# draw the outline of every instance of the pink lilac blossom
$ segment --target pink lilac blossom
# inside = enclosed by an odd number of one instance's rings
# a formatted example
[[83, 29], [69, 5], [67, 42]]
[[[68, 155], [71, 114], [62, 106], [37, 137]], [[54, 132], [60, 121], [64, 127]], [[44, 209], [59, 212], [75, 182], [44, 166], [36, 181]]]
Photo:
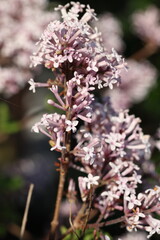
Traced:
[[[160, 188], [156, 185], [154, 189], [149, 189], [144, 193], [137, 193], [137, 186], [142, 183], [140, 171], [141, 164], [147, 159], [150, 154], [150, 150], [149, 135], [144, 135], [140, 125], [141, 120], [133, 115], [129, 114], [128, 110], [116, 110], [112, 107], [108, 97], [102, 104], [94, 102], [94, 98], [93, 91], [96, 85], [100, 88], [107, 86], [112, 89], [115, 84], [119, 84], [121, 70], [125, 68], [125, 62], [117, 53], [113, 48], [111, 53], [105, 52], [101, 45], [98, 32], [93, 30], [89, 24], [90, 20], [95, 19], [95, 15], [94, 10], [89, 7], [85, 8], [83, 4], [73, 2], [64, 6], [58, 6], [57, 10], [60, 10], [62, 15], [62, 21], [55, 21], [50, 23], [42, 35], [38, 44], [39, 48], [32, 57], [32, 65], [35, 66], [41, 64], [53, 71], [53, 78], [43, 83], [35, 82], [32, 78], [29, 82], [31, 91], [35, 92], [36, 87], [47, 87], [53, 94], [54, 100], [50, 99], [46, 102], [56, 108], [60, 109], [60, 113], [44, 114], [40, 121], [33, 126], [32, 130], [37, 133], [41, 132], [50, 138], [51, 150], [55, 150], [60, 151], [63, 155], [59, 158], [61, 165], [64, 161], [68, 168], [72, 167], [80, 172], [78, 179], [79, 191], [75, 190], [76, 185], [72, 179], [69, 184], [67, 196], [69, 200], [75, 200], [77, 192], [81, 194], [82, 206], [88, 206], [89, 211], [95, 210], [99, 216], [96, 227], [97, 231], [100, 223], [102, 227], [108, 224], [108, 218], [116, 216], [116, 211], [119, 211], [122, 216], [122, 222], [130, 232], [134, 229], [143, 229], [149, 232], [149, 237], [155, 232], [159, 233], [159, 220], [153, 218], [153, 222], [151, 222], [151, 213], [160, 211]], [[73, 149], [67, 141], [71, 133], [76, 133], [77, 144]], [[77, 131], [78, 125], [81, 119], [85, 124]], [[77, 228], [77, 223], [73, 220], [73, 227]], [[102, 239], [108, 238], [102, 235]]]
[[[148, 151], [148, 141], [147, 136], [143, 135], [142, 129], [140, 128], [139, 124], [141, 120], [133, 115], [129, 115], [127, 110], [121, 111], [115, 111], [111, 106], [107, 98], [105, 104], [96, 103], [91, 107], [95, 110], [92, 114], [92, 123], [86, 123], [84, 127], [77, 133], [77, 138], [78, 144], [75, 148], [73, 152], [77, 157], [86, 155], [86, 148], [90, 149], [92, 145], [94, 147], [95, 153], [91, 160], [95, 159], [92, 168], [95, 168], [95, 171], [98, 171], [97, 166], [103, 166], [106, 158], [111, 165], [114, 160], [120, 161], [123, 159], [138, 160], [145, 157], [145, 152]], [[79, 159], [85, 164], [87, 163], [82, 158]], [[99, 158], [102, 161], [98, 161]], [[85, 151], [83, 150], [85, 146]], [[130, 160], [130, 165], [132, 163]], [[108, 167], [108, 164], [105, 165]]]
[[88, 177], [85, 177], [84, 180], [86, 183], [87, 188], [90, 189], [92, 186], [97, 185], [98, 185], [98, 181], [100, 177], [98, 176], [94, 176], [90, 173], [89, 172]]
[[[42, 64], [56, 73], [60, 71], [61, 75], [66, 74], [66, 68], [68, 77], [67, 81], [71, 80], [78, 84], [80, 88], [87, 86], [93, 86], [98, 84], [99, 89], [108, 85], [112, 89], [114, 84], [120, 84], [120, 76], [121, 70], [125, 68], [125, 64], [124, 59], [122, 59], [120, 55], [119, 56], [113, 48], [111, 52], [105, 52], [103, 48], [100, 43], [99, 37], [99, 33], [94, 30], [89, 24], [92, 19], [96, 18], [94, 11], [87, 6], [86, 10], [84, 10], [84, 5], [71, 2], [71, 7], [69, 10], [69, 4], [63, 7], [59, 6], [58, 10], [60, 10], [62, 15], [62, 21], [55, 21], [50, 23], [47, 28], [42, 35], [39, 42], [37, 44], [39, 49], [32, 55], [32, 66], [36, 66]], [[64, 78], [60, 77], [58, 80], [62, 85], [64, 82]], [[79, 15], [83, 10], [84, 14], [80, 19]]]
[[129, 69], [128, 69], [127, 73], [126, 71], [121, 74], [122, 78], [122, 82], [119, 87], [115, 88], [114, 87], [114, 91], [110, 90], [108, 92], [104, 92], [104, 96], [107, 95], [111, 97], [112, 103], [115, 109], [124, 109], [128, 108], [132, 106], [132, 104], [137, 103], [143, 100], [147, 95], [151, 88], [155, 85], [157, 77], [157, 71], [153, 65], [147, 61], [144, 61], [138, 62], [134, 60], [129, 60], [127, 61]]
[[[92, 106], [94, 110], [91, 123], [85, 123], [85, 126], [81, 128], [77, 134], [78, 145], [72, 151], [75, 157], [75, 164], [80, 162], [82, 166], [79, 170], [88, 174], [92, 174], [92, 178], [100, 177], [98, 180], [99, 184], [97, 184], [95, 188], [101, 188], [100, 192], [96, 194], [92, 203], [93, 207], [99, 210], [103, 219], [107, 220], [114, 212], [116, 210], [124, 212], [124, 222], [128, 231], [139, 228], [149, 232], [148, 238], [149, 237], [156, 232], [159, 233], [159, 220], [155, 219], [153, 225], [149, 220], [152, 212], [159, 212], [160, 208], [160, 188], [156, 185], [154, 189], [149, 189], [142, 193], [136, 194], [138, 185], [142, 183], [139, 167], [148, 157], [150, 145], [148, 136], [143, 135], [142, 130], [139, 125], [140, 119], [128, 114], [127, 110], [115, 111], [108, 101], [105, 105], [96, 103]], [[85, 177], [80, 177], [78, 178], [81, 197], [83, 202], [87, 201], [89, 194], [89, 189], [86, 183]], [[90, 149], [91, 144], [94, 149], [89, 161], [85, 159], [84, 147]]]
[[[64, 131], [70, 132], [71, 130], [75, 133], [78, 122], [77, 118], [87, 122], [91, 122], [92, 112], [90, 105], [94, 99], [93, 94], [89, 93], [95, 89], [94, 85], [98, 85], [99, 88], [106, 86], [112, 88], [114, 84], [118, 84], [120, 81], [120, 71], [125, 68], [125, 61], [118, 55], [114, 49], [109, 53], [105, 52], [99, 41], [99, 34], [92, 29], [88, 22], [96, 17], [93, 10], [87, 5], [84, 15], [79, 19], [79, 15], [84, 9], [84, 5], [77, 3], [71, 2], [71, 5], [59, 6], [57, 9], [61, 11], [62, 17], [62, 22], [56, 21], [50, 23], [42, 35], [38, 43], [39, 47], [36, 53], [32, 57], [32, 65], [35, 66], [43, 63], [47, 68], [51, 69], [56, 76], [54, 80], [50, 79], [45, 83], [40, 83], [36, 82], [32, 79], [29, 80], [30, 87], [29, 89], [35, 92], [36, 87], [48, 87], [51, 91], [56, 99], [56, 101], [49, 99], [47, 103], [65, 112], [69, 109], [69, 117], [63, 123], [63, 128], [52, 135], [50, 132], [52, 131], [49, 127], [49, 121], [46, 129], [46, 121], [48, 121], [48, 115], [44, 115], [41, 121], [33, 127], [33, 131], [38, 132], [40, 131], [44, 133], [44, 129], [45, 127], [45, 134], [49, 136], [51, 140], [56, 141], [55, 146], [51, 148], [60, 150], [63, 144], [62, 141], [64, 135], [61, 133]], [[59, 88], [64, 88], [66, 92], [65, 96], [61, 95]], [[55, 115], [53, 114], [52, 116], [54, 122]], [[59, 114], [59, 119], [62, 117]], [[47, 117], [45, 121], [43, 119]]]
[[105, 13], [103, 14], [98, 16], [98, 20], [95, 24], [96, 27], [98, 28], [102, 35], [101, 34], [103, 44], [106, 50], [111, 51], [113, 47], [116, 51], [121, 52], [124, 48], [124, 44], [122, 38], [122, 27], [119, 21], [110, 13]]
[[[7, 97], [17, 93], [21, 89], [26, 85], [28, 79], [32, 74], [29, 68], [30, 56], [34, 50], [35, 46], [35, 42], [38, 40], [43, 29], [49, 22], [57, 17], [57, 14], [51, 13], [45, 10], [47, 6], [47, 0], [27, 0], [29, 1], [21, 0], [15, 0], [14, 2], [11, 0], [0, 0], [0, 30], [0, 59], [1, 71], [6, 73], [5, 76], [1, 77], [0, 86], [0, 93]], [[13, 75], [9, 82], [7, 75]], [[19, 78], [18, 73], [21, 74], [21, 81]], [[13, 74], [13, 68], [16, 73], [18, 74]]]
[[41, 132], [50, 138], [51, 141], [52, 139], [52, 146], [51, 150], [58, 150], [58, 151], [62, 150], [63, 147], [64, 149], [64, 137], [66, 125], [66, 116], [55, 113], [53, 114], [44, 114], [40, 122], [36, 123], [32, 128], [32, 132], [33, 131], [37, 133]]
[[[54, 96], [57, 101], [56, 102], [51, 99], [47, 100], [48, 104], [52, 105], [52, 106], [57, 108], [64, 112], [69, 108], [70, 110], [70, 120], [66, 118], [66, 115], [62, 114], [62, 115], [57, 113], [51, 114], [44, 114], [40, 122], [36, 123], [33, 127], [32, 130], [37, 133], [41, 132], [49, 137], [53, 144], [51, 150], [55, 150], [59, 151], [63, 149], [65, 144], [65, 140], [64, 135], [65, 137], [65, 132], [70, 132], [71, 130], [74, 134], [76, 132], [77, 126], [79, 121], [76, 119], [86, 120], [84, 121], [91, 122], [91, 114], [92, 110], [89, 106], [93, 100], [93, 95], [89, 93], [90, 88], [86, 87], [81, 88], [81, 91], [75, 91], [75, 83], [72, 79], [67, 82], [67, 86], [68, 86], [65, 98], [62, 98], [62, 97], [58, 91], [58, 87], [53, 85], [50, 89]], [[36, 86], [44, 86], [44, 84], [42, 83], [34, 83], [33, 80], [30, 80], [30, 90], [31, 90], [35, 91], [35, 85], [33, 84], [37, 84]]]
[[[128, 111], [114, 111], [109, 102], [104, 105], [96, 103], [93, 107], [94, 111], [92, 114], [92, 123], [85, 123], [85, 127], [82, 127], [77, 134], [78, 145], [72, 151], [75, 157], [75, 163], [80, 162], [83, 166], [82, 171], [90, 173], [94, 176], [101, 176], [101, 180], [108, 182], [107, 186], [102, 195], [98, 198], [101, 204], [100, 208], [107, 205], [111, 207], [116, 205], [116, 201], [120, 198], [126, 189], [130, 192], [134, 194], [138, 183], [141, 183], [141, 177], [138, 173], [139, 170], [138, 163], [144, 160], [148, 151], [148, 145], [147, 136], [143, 135], [142, 130], [139, 125], [140, 119], [128, 114]], [[80, 191], [84, 194], [86, 190], [85, 187], [84, 180], [83, 181], [82, 187], [85, 188]], [[92, 149], [91, 155], [89, 149]]]
[[0, 67], [0, 74], [1, 78], [0, 83], [0, 93], [3, 93], [7, 95], [7, 96], [11, 96], [19, 92], [19, 89], [24, 87], [25, 84], [24, 79], [29, 79], [27, 78], [31, 77], [31, 72], [23, 70], [24, 69], [19, 69], [16, 67]]
[[124, 195], [124, 206], [125, 220], [127, 228], [130, 231], [138, 229], [146, 230], [149, 234], [148, 234], [147, 238], [149, 238], [155, 233], [156, 233], [160, 234], [160, 220], [157, 219], [152, 217], [151, 213], [155, 212], [159, 212], [160, 208], [160, 201], [159, 203], [160, 195], [160, 188], [157, 186], [155, 186], [154, 189], [149, 189], [144, 192], [146, 193], [139, 193], [137, 196], [138, 203], [139, 207], [136, 207], [130, 210], [127, 206], [127, 196]]
[[152, 42], [157, 45], [160, 46], [160, 12], [158, 8], [156, 6], [152, 5], [153, 6], [149, 6], [144, 12], [143, 10], [135, 12], [132, 17], [132, 20], [134, 28], [136, 32], [140, 37], [143, 40], [147, 42]]

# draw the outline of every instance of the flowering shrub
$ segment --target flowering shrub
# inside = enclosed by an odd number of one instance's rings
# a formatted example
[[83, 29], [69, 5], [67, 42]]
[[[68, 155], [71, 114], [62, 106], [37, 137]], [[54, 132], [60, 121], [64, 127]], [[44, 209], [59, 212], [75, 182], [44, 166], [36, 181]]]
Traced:
[[[51, 224], [51, 230], [50, 239], [55, 239], [55, 234], [58, 228], [60, 207], [68, 170], [72, 168], [79, 172], [77, 179], [70, 179], [66, 196], [72, 210], [72, 202], [80, 201], [81, 205], [80, 209], [74, 212], [74, 216], [70, 215], [69, 220], [71, 226], [61, 238], [61, 239], [73, 232], [80, 239], [84, 238], [86, 230], [94, 228], [93, 234], [95, 239], [108, 239], [103, 232], [102, 228], [113, 224], [122, 223], [128, 231], [140, 229], [144, 230], [148, 232], [148, 238], [155, 233], [160, 233], [160, 221], [156, 218], [156, 214], [160, 209], [160, 187], [156, 186], [152, 189], [148, 189], [143, 192], [139, 192], [138, 188], [142, 181], [141, 165], [149, 158], [151, 149], [148, 135], [144, 135], [140, 125], [140, 119], [133, 115], [129, 114], [128, 110], [122, 110], [114, 109], [109, 99], [105, 98], [99, 103], [95, 100], [94, 91], [96, 88], [100, 89], [106, 87], [112, 89], [120, 84], [122, 75], [127, 71], [127, 66], [123, 58], [113, 49], [110, 51], [105, 50], [101, 43], [100, 33], [90, 25], [90, 21], [97, 18], [93, 10], [89, 7], [79, 3], [72, 2], [63, 6], [59, 6], [55, 9], [61, 12], [62, 20], [53, 21], [48, 25], [37, 44], [38, 48], [31, 58], [33, 67], [41, 64], [52, 71], [54, 77], [42, 83], [36, 82], [31, 78], [29, 82], [31, 91], [36, 92], [36, 87], [45, 87], [49, 89], [53, 95], [54, 100], [49, 99], [48, 104], [58, 109], [60, 113], [44, 114], [39, 122], [32, 127], [33, 132], [44, 134], [48, 136], [51, 149], [60, 152], [59, 165], [60, 176], [56, 203], [54, 215]], [[74, 142], [71, 134], [74, 134]], [[117, 218], [117, 212], [120, 217]]]

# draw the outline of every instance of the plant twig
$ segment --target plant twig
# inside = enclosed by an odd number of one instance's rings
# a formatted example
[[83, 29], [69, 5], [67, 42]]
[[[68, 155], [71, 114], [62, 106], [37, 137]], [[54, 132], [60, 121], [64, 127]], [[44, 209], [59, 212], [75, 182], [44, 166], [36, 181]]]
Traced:
[[[97, 223], [89, 224], [88, 223], [87, 228], [94, 228], [98, 227], [99, 228], [101, 227], [113, 225], [121, 222], [125, 222], [127, 217], [130, 217], [134, 215], [134, 211], [133, 213], [130, 213], [125, 216], [125, 215], [120, 217], [116, 219], [110, 220], [105, 222]], [[160, 205], [159, 204], [159, 208], [158, 210], [157, 206], [150, 208], [152, 209], [147, 209], [143, 210], [143, 213], [148, 214], [152, 213], [153, 212], [158, 211], [160, 209]]]
[[135, 53], [131, 56], [130, 55], [130, 59], [134, 59], [139, 61], [143, 59], [147, 58], [153, 54], [157, 51], [158, 47], [154, 42], [148, 42], [144, 47]]
[[29, 208], [30, 204], [33, 191], [34, 185], [35, 184], [30, 184], [30, 185], [27, 198], [26, 205], [23, 218], [22, 223], [20, 234], [20, 239], [22, 240], [23, 238], [23, 237], [25, 230], [27, 221]]
[[70, 211], [69, 222], [73, 231], [73, 232], [76, 236], [78, 240], [79, 238], [78, 234], [77, 234], [72, 222], [72, 215], [71, 202], [70, 204]]
[[89, 218], [91, 210], [92, 202], [92, 198], [93, 188], [90, 189], [89, 201], [88, 212], [87, 216], [85, 220], [85, 224], [84, 224], [81, 236], [81, 238], [84, 236], [87, 225]]
[[127, 216], [122, 216], [122, 217], [115, 219], [105, 222], [98, 223], [90, 224], [87, 225], [87, 228], [93, 228], [98, 227], [98, 228], [111, 225], [119, 223], [124, 221], [126, 217]]
[[[55, 240], [55, 235], [57, 227], [59, 223], [59, 219], [58, 221], [59, 216], [59, 212], [62, 199], [65, 181], [69, 163], [70, 159], [70, 155], [71, 139], [71, 131], [67, 131], [69, 132], [65, 132], [64, 141], [64, 149], [62, 150], [61, 157], [60, 170], [60, 174], [58, 190], [56, 201], [55, 209], [53, 219], [51, 222], [51, 229], [50, 233], [49, 240]], [[67, 85], [67, 80], [71, 79], [70, 78], [68, 70], [69, 69], [67, 65], [66, 68], [66, 72], [65, 74], [66, 78], [62, 88], [63, 88], [62, 94], [64, 97], [64, 99], [66, 99]], [[68, 107], [66, 101], [65, 105], [67, 106], [66, 108], [66, 118], [67, 120], [71, 120], [71, 111], [70, 107]]]
[[54, 240], [54, 235], [59, 222], [58, 223], [59, 213], [60, 207], [63, 194], [64, 185], [65, 181], [66, 174], [66, 170], [63, 163], [61, 161], [60, 172], [60, 177], [58, 189], [57, 197], [56, 201], [55, 210], [52, 222], [51, 223], [51, 227], [50, 238], [48, 239], [52, 240], [50, 239]]

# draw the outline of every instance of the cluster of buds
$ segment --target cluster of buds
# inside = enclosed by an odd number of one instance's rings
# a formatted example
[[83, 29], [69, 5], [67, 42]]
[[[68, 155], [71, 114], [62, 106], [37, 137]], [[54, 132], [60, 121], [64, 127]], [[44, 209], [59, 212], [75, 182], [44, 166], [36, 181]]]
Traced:
[[[142, 183], [139, 165], [147, 159], [150, 152], [149, 136], [143, 134], [142, 130], [139, 124], [141, 120], [133, 115], [129, 115], [128, 110], [115, 111], [107, 97], [103, 104], [97, 103], [94, 98], [93, 91], [97, 84], [98, 88], [108, 87], [112, 89], [114, 85], [119, 85], [121, 71], [126, 69], [126, 64], [113, 48], [111, 52], [105, 51], [101, 44], [100, 34], [90, 26], [90, 21], [97, 18], [93, 9], [80, 3], [71, 2], [71, 3], [57, 8], [61, 13], [62, 17], [62, 21], [54, 21], [50, 23], [42, 35], [38, 43], [38, 49], [31, 58], [33, 67], [41, 64], [52, 71], [53, 78], [43, 83], [35, 82], [32, 78], [29, 82], [30, 88], [34, 93], [37, 87], [47, 87], [53, 94], [53, 100], [49, 98], [48, 103], [61, 112], [57, 113], [44, 114], [39, 122], [34, 125], [32, 130], [37, 133], [41, 132], [49, 137], [51, 146], [51, 150], [55, 150], [62, 153], [60, 160], [62, 174], [60, 179], [64, 179], [66, 172], [65, 164], [67, 163], [67, 168], [73, 168], [79, 171], [79, 176], [76, 181], [78, 182], [82, 207], [73, 221], [73, 231], [77, 228], [82, 228], [84, 233], [86, 228], [95, 226], [97, 230], [104, 226], [119, 222], [123, 222], [126, 226], [128, 230], [139, 228], [144, 229], [149, 232], [149, 237], [155, 232], [159, 233], [159, 220], [152, 220], [151, 212], [160, 211], [159, 198], [159, 187], [157, 186], [152, 190], [147, 190], [144, 194], [140, 193], [136, 197], [138, 184]], [[69, 185], [67, 197], [73, 201], [78, 198], [76, 188], [77, 185], [72, 178]], [[76, 133], [77, 145], [72, 148], [71, 139], [71, 133]], [[118, 210], [122, 215], [121, 220], [107, 220], [115, 215]], [[62, 197], [62, 183], [60, 186], [58, 201]], [[96, 215], [98, 220], [90, 225], [89, 221], [95, 218]], [[85, 122], [78, 132], [77, 129], [80, 122]], [[53, 220], [53, 226], [57, 221], [57, 213]], [[59, 207], [59, 202], [58, 202], [56, 212]], [[106, 239], [103, 235], [101, 239]]]

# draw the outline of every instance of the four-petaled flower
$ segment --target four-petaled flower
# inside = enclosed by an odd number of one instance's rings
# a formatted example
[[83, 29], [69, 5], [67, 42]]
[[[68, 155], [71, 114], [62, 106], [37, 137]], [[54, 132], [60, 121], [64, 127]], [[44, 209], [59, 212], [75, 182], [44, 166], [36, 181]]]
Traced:
[[87, 188], [90, 189], [92, 185], [98, 185], [98, 181], [100, 177], [98, 176], [94, 176], [90, 173], [87, 175], [89, 176], [84, 178], [84, 179], [87, 185]]
[[[85, 152], [85, 159], [84, 157], [85, 161], [87, 161], [94, 157], [94, 147], [88, 148], [90, 147], [83, 147], [83, 149]], [[90, 161], [93, 162], [93, 160]]]
[[30, 84], [29, 90], [33, 91], [34, 94], [36, 92], [35, 87], [35, 83], [33, 79], [31, 79], [27, 82]]
[[126, 197], [126, 199], [129, 203], [128, 204], [128, 209], [133, 209], [135, 205], [140, 206], [141, 204], [141, 202], [137, 199], [136, 198], [135, 194], [131, 194], [131, 195]]
[[72, 121], [68, 120], [67, 119], [65, 123], [67, 124], [66, 131], [68, 132], [72, 130], [74, 134], [76, 131], [76, 126], [78, 125], [78, 121], [76, 120]]

